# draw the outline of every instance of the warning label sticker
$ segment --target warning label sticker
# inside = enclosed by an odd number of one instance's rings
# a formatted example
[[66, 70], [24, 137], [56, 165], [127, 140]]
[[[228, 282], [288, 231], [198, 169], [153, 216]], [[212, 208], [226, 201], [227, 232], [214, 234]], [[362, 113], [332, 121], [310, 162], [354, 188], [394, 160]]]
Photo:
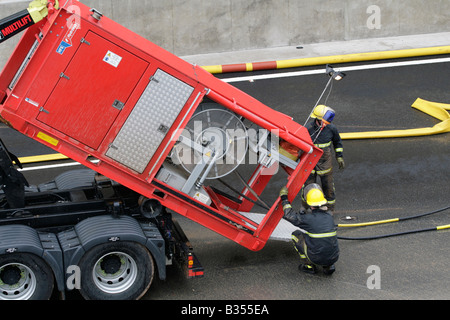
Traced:
[[103, 59], [103, 61], [117, 68], [120, 63], [122, 59], [122, 57], [110, 51], [109, 50]]
[[195, 199], [203, 203], [207, 203], [209, 199], [209, 197], [199, 192], [196, 192], [194, 195], [194, 199]]

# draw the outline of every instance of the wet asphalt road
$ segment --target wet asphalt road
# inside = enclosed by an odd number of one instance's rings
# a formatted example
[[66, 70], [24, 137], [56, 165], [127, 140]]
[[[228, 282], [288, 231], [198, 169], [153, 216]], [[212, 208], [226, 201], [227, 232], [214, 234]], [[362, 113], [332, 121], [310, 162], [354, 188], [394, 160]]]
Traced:
[[[341, 255], [336, 265], [337, 270], [330, 278], [322, 274], [310, 275], [299, 273], [297, 255], [289, 242], [271, 241], [259, 252], [252, 252], [217, 234], [179, 215], [179, 220], [205, 270], [205, 278], [186, 280], [177, 268], [169, 268], [166, 281], [156, 279], [143, 300], [258, 300], [291, 300], [320, 299], [369, 300], [392, 299], [450, 299], [450, 245], [450, 230], [426, 232], [368, 241], [340, 240]], [[336, 223], [344, 223], [343, 217], [351, 216], [354, 223], [410, 216], [450, 206], [450, 133], [435, 136], [344, 141], [344, 153], [347, 169], [335, 173], [337, 200], [335, 215]], [[341, 132], [371, 131], [428, 127], [435, 125], [439, 121], [410, 107], [417, 98], [450, 104], [450, 63], [433, 64], [348, 72], [344, 80], [335, 83], [326, 103], [338, 112], [334, 121]], [[327, 78], [324, 74], [276, 79], [238, 82], [232, 83], [269, 106], [292, 116], [298, 122], [303, 124], [326, 84]], [[338, 230], [339, 236], [356, 237], [395, 233], [450, 224], [449, 210], [422, 218], [382, 225]], [[44, 147], [2, 126], [0, 136], [12, 152], [20, 156], [50, 152]], [[32, 184], [47, 181], [61, 170], [30, 171], [25, 174]], [[371, 265], [380, 270], [379, 288], [370, 289]], [[245, 74], [219, 75], [222, 78], [237, 77]], [[283, 70], [278, 72], [289, 72], [294, 70]]]

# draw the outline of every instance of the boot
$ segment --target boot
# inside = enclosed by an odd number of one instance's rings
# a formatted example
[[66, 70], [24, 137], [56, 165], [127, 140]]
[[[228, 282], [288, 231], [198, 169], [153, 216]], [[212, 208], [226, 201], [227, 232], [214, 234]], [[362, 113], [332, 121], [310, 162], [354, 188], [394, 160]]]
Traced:
[[335, 272], [335, 268], [334, 264], [329, 266], [323, 267], [323, 273], [326, 275], [330, 275], [334, 273]]
[[316, 269], [314, 265], [308, 264], [300, 264], [299, 266], [299, 270], [306, 273], [310, 274], [314, 274], [316, 273]]

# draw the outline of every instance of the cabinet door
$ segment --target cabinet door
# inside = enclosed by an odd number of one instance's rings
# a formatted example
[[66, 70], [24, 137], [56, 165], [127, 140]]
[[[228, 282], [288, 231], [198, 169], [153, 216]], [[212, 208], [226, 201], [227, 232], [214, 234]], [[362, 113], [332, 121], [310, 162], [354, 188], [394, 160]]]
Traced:
[[162, 70], [158, 69], [124, 124], [110, 146], [106, 154], [107, 156], [140, 173], [142, 173], [167, 135], [170, 136], [173, 131], [172, 126], [178, 116], [187, 102], [194, 89], [194, 88]]
[[94, 149], [98, 148], [148, 66], [147, 62], [104, 38], [90, 31], [85, 37], [85, 41], [80, 44], [72, 60], [61, 74], [60, 78], [51, 95], [41, 110], [37, 119], [42, 122], [76, 140]]

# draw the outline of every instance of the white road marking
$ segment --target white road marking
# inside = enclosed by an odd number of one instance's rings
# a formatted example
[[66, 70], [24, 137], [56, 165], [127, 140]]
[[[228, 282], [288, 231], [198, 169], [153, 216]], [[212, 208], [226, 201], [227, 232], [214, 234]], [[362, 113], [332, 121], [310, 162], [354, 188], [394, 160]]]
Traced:
[[[365, 70], [385, 68], [389, 68], [406, 66], [419, 65], [441, 63], [445, 63], [450, 62], [450, 58], [440, 58], [436, 59], [430, 59], [416, 60], [396, 62], [371, 64], [336, 68], [333, 69], [338, 72], [344, 72]], [[279, 73], [263, 75], [253, 76], [249, 76], [229, 78], [222, 79], [222, 81], [229, 83], [236, 82], [248, 81], [252, 82], [256, 80], [263, 80], [270, 79], [291, 77], [312, 75], [321, 74], [325, 74], [325, 68], [321, 69], [291, 72]]]
[[[70, 163], [65, 163], [50, 165], [37, 166], [33, 167], [29, 167], [21, 169], [18, 169], [18, 171], [23, 171], [21, 172], [28, 171], [45, 170], [59, 168], [83, 165], [77, 162], [68, 162]], [[92, 161], [92, 163], [94, 163], [98, 162], [97, 159], [96, 161]]]
[[41, 166], [31, 167], [20, 169], [17, 170], [23, 172], [27, 171], [44, 170], [57, 168], [74, 166], [81, 165], [80, 163], [74, 162], [70, 162], [72, 163], [59, 164], [51, 165], [47, 165]]

